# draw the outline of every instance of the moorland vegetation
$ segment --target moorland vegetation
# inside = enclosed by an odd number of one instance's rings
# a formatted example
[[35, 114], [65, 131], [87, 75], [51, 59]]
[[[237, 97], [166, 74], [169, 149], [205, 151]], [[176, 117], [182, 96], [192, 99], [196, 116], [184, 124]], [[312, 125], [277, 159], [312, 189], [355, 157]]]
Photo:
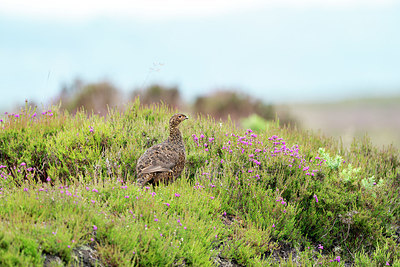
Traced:
[[122, 110], [110, 109], [105, 117], [79, 110], [74, 115], [55, 106], [41, 110], [27, 106], [17, 113], [6, 114], [0, 121], [0, 266], [49, 266], [53, 265], [94, 266], [162, 266], [166, 265], [225, 266], [229, 263], [244, 266], [350, 266], [400, 266], [400, 160], [398, 150], [392, 147], [374, 147], [368, 138], [357, 139], [346, 149], [338, 140], [291, 127], [281, 127], [278, 121], [271, 121], [264, 130], [241, 129], [229, 120], [221, 121], [201, 115], [192, 115], [181, 128], [187, 155], [185, 169], [180, 178], [172, 184], [141, 188], [135, 185], [136, 176], [135, 172], [136, 162], [146, 149], [166, 138], [168, 134], [168, 120], [175, 111], [163, 105], [143, 106], [137, 98]]

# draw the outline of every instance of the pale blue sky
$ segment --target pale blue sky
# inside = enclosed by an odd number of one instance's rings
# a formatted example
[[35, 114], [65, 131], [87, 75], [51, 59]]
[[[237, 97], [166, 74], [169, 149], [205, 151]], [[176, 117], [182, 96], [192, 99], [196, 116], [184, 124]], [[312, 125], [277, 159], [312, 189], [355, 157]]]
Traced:
[[[95, 9], [88, 5], [81, 7], [77, 1], [61, 2], [59, 7], [51, 1], [40, 0], [35, 8], [28, 6], [27, 1], [5, 1], [0, 8], [0, 110], [9, 109], [14, 102], [23, 102], [26, 97], [44, 103], [57, 94], [63, 83], [70, 83], [77, 76], [88, 82], [100, 81], [106, 78], [125, 91], [155, 82], [171, 85], [178, 85], [187, 100], [219, 88], [237, 88], [269, 102], [320, 100], [359, 96], [400, 94], [400, 4], [390, 1], [328, 1], [306, 0], [266, 1], [216, 1], [214, 6], [212, 1], [205, 1], [206, 5], [200, 5], [201, 1], [193, 0], [191, 7], [178, 0], [171, 1], [171, 6], [159, 4], [158, 0], [149, 0], [154, 6], [142, 5], [136, 0], [126, 7], [118, 0], [112, 2], [113, 6], [101, 4]], [[158, 71], [148, 72], [154, 63], [162, 63]]]

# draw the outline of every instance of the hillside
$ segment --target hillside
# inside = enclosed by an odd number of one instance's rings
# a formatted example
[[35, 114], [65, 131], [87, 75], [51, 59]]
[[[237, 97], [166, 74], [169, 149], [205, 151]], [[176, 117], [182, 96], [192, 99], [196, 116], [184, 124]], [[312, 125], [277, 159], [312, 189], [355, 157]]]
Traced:
[[269, 123], [266, 132], [254, 132], [250, 129], [238, 129], [232, 122], [220, 123], [210, 118], [192, 116], [180, 126], [187, 150], [187, 162], [181, 178], [174, 184], [140, 188], [134, 184], [136, 160], [150, 146], [166, 138], [169, 117], [175, 112], [163, 106], [142, 107], [138, 100], [125, 107], [125, 111], [110, 110], [106, 118], [80, 111], [73, 116], [54, 107], [43, 111], [26, 108], [17, 114], [8, 114], [0, 124], [0, 266], [189, 266], [310, 266], [314, 265], [331, 266], [400, 266], [400, 159], [398, 149], [374, 147], [367, 137], [356, 140], [347, 148], [334, 139], [291, 128], [280, 128], [278, 123]]
[[374, 145], [383, 146], [393, 145], [399, 149], [400, 147], [400, 95], [388, 96], [368, 98], [358, 98], [319, 103], [288, 104], [277, 109], [288, 110], [301, 124], [306, 129], [312, 129], [315, 131], [321, 130], [325, 135], [341, 138], [345, 145], [348, 146], [353, 142], [354, 137], [359, 138], [363, 136], [367, 133]]

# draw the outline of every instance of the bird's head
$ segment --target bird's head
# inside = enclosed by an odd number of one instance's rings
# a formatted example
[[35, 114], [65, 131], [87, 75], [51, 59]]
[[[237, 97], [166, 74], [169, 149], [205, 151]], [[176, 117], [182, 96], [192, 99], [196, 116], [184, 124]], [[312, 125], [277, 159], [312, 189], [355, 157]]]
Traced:
[[171, 118], [169, 122], [170, 126], [171, 127], [175, 128], [176, 127], [183, 121], [189, 118], [187, 116], [183, 114], [177, 113], [178, 114], [174, 114]]

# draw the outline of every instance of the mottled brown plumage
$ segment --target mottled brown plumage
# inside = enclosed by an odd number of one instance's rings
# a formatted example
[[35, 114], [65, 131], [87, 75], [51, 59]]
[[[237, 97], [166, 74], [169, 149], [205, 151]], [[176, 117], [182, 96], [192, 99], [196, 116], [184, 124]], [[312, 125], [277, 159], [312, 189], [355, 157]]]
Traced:
[[157, 184], [160, 182], [171, 182], [177, 179], [180, 175], [184, 167], [186, 158], [185, 147], [183, 142], [181, 133], [178, 128], [180, 123], [189, 118], [183, 114], [174, 114], [169, 121], [169, 137], [162, 143], [152, 146], [138, 159], [136, 168], [137, 178], [137, 184], [142, 187], [146, 184]]

